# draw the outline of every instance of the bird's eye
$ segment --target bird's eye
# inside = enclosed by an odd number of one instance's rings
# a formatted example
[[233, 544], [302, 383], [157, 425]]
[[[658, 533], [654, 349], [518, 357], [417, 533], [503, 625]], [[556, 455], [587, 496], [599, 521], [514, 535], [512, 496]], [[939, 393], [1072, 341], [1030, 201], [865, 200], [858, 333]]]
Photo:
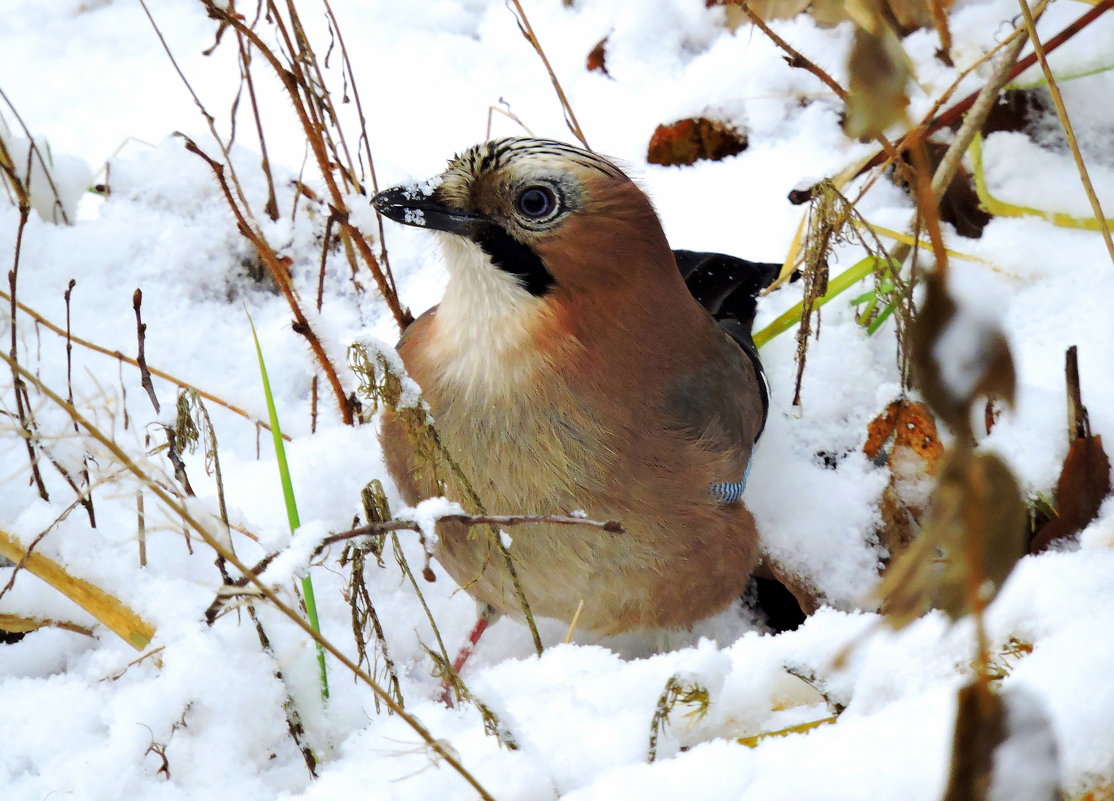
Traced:
[[542, 186], [532, 186], [523, 190], [518, 196], [516, 203], [518, 209], [524, 216], [536, 219], [545, 217], [553, 213], [557, 205], [557, 199], [554, 193], [550, 188]]

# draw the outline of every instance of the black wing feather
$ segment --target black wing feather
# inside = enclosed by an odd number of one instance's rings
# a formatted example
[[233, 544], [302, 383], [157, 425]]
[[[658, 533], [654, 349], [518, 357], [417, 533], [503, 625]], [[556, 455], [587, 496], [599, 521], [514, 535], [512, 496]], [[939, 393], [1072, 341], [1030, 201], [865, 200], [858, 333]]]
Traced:
[[782, 268], [781, 264], [754, 262], [724, 254], [674, 250], [674, 255], [679, 269], [691, 294], [716, 319], [722, 330], [732, 338], [749, 357], [759, 381], [763, 412], [763, 428], [769, 407], [769, 391], [759, 355], [751, 335], [757, 304], [757, 295], [776, 279]]

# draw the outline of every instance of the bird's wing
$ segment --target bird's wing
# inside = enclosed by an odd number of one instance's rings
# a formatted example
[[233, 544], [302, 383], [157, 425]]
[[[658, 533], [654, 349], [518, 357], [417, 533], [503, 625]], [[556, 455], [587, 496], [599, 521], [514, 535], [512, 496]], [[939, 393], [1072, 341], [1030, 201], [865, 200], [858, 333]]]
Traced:
[[732, 318], [738, 320], [749, 333], [755, 315], [757, 295], [776, 279], [782, 268], [781, 264], [754, 262], [724, 254], [673, 250], [676, 262], [690, 292], [701, 305], [717, 319]]
[[769, 405], [769, 390], [757, 349], [752, 340], [751, 332], [757, 304], [756, 296], [776, 279], [782, 268], [781, 264], [754, 262], [724, 254], [674, 250], [674, 255], [679, 269], [691, 294], [716, 320], [720, 327], [745, 353], [754, 370], [761, 402], [761, 423], [755, 436], [755, 440], [764, 427]]

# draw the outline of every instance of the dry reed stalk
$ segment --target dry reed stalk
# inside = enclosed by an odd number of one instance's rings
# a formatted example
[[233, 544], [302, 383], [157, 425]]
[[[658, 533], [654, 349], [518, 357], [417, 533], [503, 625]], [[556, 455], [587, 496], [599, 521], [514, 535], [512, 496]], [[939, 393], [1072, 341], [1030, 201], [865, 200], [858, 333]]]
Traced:
[[412, 729], [416, 732], [436, 755], [442, 759], [470, 785], [484, 801], [494, 801], [493, 797], [461, 763], [452, 750], [438, 739], [416, 718], [402, 709], [378, 683], [357, 665], [342, 651], [313, 629], [305, 619], [267, 586], [229, 549], [177, 498], [151, 477], [124, 452], [118, 444], [63, 398], [44, 384], [39, 378], [14, 362], [5, 354], [0, 351], [0, 358], [18, 371], [21, 377], [67, 414], [107, 450], [109, 455], [147, 487], [162, 503], [186, 525], [193, 529], [206, 544], [233, 566], [281, 613], [349, 670]]
[[1058, 85], [1047, 61], [1046, 49], [1041, 43], [1037, 35], [1033, 13], [1025, 0], [1019, 0], [1027, 31], [1048, 86], [1061, 125], [1065, 133], [1082, 185], [1090, 203], [1112, 262], [1114, 262], [1114, 241], [1111, 236], [1111, 232], [1088, 172], [1077, 141]]
[[155, 629], [115, 597], [85, 580], [70, 575], [60, 564], [24, 546], [13, 536], [0, 529], [0, 554], [17, 564], [17, 569], [24, 569], [44, 581], [78, 605], [137, 650], [143, 650], [155, 635]]

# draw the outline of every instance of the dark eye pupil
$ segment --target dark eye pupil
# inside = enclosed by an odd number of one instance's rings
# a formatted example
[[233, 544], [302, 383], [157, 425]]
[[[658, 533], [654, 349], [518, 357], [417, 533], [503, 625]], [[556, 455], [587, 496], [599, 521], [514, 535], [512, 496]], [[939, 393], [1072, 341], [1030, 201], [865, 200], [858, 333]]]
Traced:
[[519, 197], [518, 204], [523, 214], [532, 217], [541, 217], [551, 212], [555, 205], [555, 198], [550, 190], [533, 186], [523, 191]]

